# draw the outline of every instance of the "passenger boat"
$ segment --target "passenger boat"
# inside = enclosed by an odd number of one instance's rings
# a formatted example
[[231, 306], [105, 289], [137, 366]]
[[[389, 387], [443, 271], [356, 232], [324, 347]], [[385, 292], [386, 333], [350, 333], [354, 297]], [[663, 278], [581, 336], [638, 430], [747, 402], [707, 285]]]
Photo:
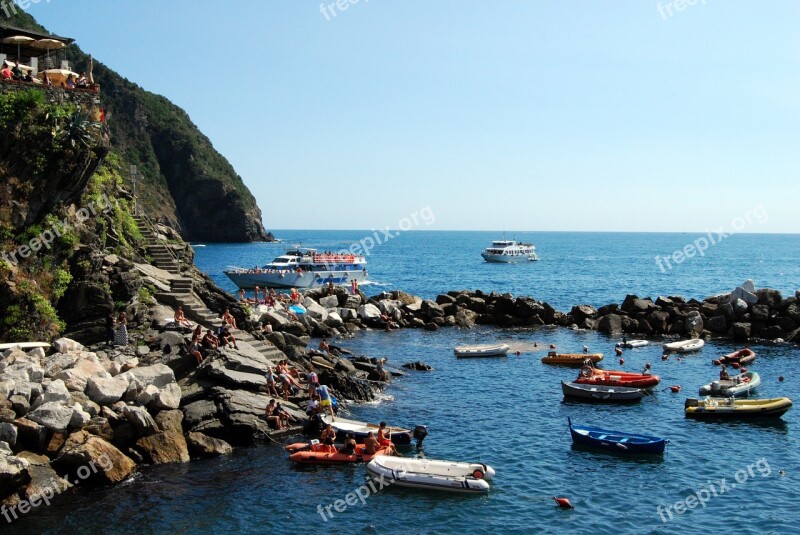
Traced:
[[229, 268], [223, 272], [240, 288], [250, 289], [256, 286], [271, 288], [310, 288], [326, 286], [332, 282], [338, 286], [348, 285], [354, 280], [361, 282], [367, 279], [366, 260], [364, 256], [345, 253], [320, 253], [316, 249], [295, 247], [289, 249], [282, 255], [263, 266], [250, 269], [244, 268]]
[[550, 351], [547, 356], [541, 358], [541, 362], [545, 364], [581, 367], [587, 360], [595, 364], [603, 360], [604, 356], [600, 353], [589, 354], [585, 353], [557, 353], [554, 351]]
[[387, 484], [405, 487], [470, 494], [478, 494], [488, 492], [489, 488], [488, 480], [491, 480], [495, 473], [493, 469], [485, 464], [475, 463], [455, 462], [440, 460], [405, 458], [382, 456], [376, 456], [367, 464], [366, 469], [371, 476], [379, 478]]
[[615, 386], [595, 385], [576, 383], [571, 383], [562, 381], [562, 391], [565, 398], [598, 402], [613, 403], [633, 403], [641, 400], [645, 391], [640, 388], [635, 388]]
[[482, 256], [487, 262], [494, 263], [516, 263], [526, 261], [535, 261], [539, 259], [536, 253], [534, 244], [528, 243], [523, 243], [512, 240], [504, 240], [493, 240], [491, 246], [482, 251]]
[[[322, 414], [322, 420], [325, 425], [330, 424], [337, 432], [337, 440], [344, 441], [348, 433], [352, 433], [357, 442], [363, 442], [370, 431], [376, 436], [380, 425], [341, 418], [337, 416], [332, 422], [329, 414]], [[407, 445], [411, 444], [414, 434], [411, 430], [386, 426], [387, 437], [396, 445]], [[391, 436], [389, 437], [389, 431], [391, 431]]]
[[506, 355], [510, 348], [507, 344], [495, 344], [493, 345], [459, 346], [454, 349], [454, 353], [457, 358], [492, 357], [497, 357], [506, 356]]
[[755, 352], [748, 348], [744, 348], [725, 355], [719, 358], [719, 363], [724, 364], [730, 364], [737, 363], [741, 365], [748, 365], [755, 361], [756, 356]]
[[760, 376], [757, 372], [749, 371], [744, 373], [734, 376], [727, 380], [717, 380], [703, 386], [699, 389], [700, 396], [711, 396], [726, 397], [747, 395], [759, 386], [761, 382]]
[[594, 385], [617, 386], [636, 388], [652, 388], [658, 385], [660, 381], [660, 376], [647, 373], [634, 373], [619, 371], [609, 371], [596, 369], [590, 366], [584, 366], [581, 370], [578, 377], [575, 382], [582, 384]]
[[710, 397], [702, 399], [689, 398], [685, 402], [685, 417], [710, 420], [734, 420], [739, 419], [750, 420], [778, 418], [788, 411], [792, 406], [792, 401], [787, 397], [763, 399], [741, 399], [731, 398]]
[[[377, 455], [387, 455], [391, 450], [391, 446], [381, 447], [373, 454], [366, 453], [364, 444], [357, 444], [354, 454], [350, 454], [340, 453], [338, 449], [334, 446], [328, 446], [321, 444], [314, 444], [309, 446], [306, 442], [297, 444], [292, 444], [286, 447], [287, 451], [294, 451], [289, 458], [292, 462], [303, 464], [317, 464], [328, 465], [369, 462]], [[298, 447], [302, 445], [307, 448]]]
[[700, 350], [704, 345], [704, 341], [700, 338], [680, 341], [664, 344], [662, 348], [666, 351], [684, 353], [694, 352]]
[[628, 340], [621, 342], [616, 343], [616, 347], [627, 348], [634, 348], [643, 347], [649, 345], [649, 341], [641, 339], [637, 339], [633, 340]]
[[578, 425], [573, 425], [568, 417], [569, 430], [574, 444], [596, 448], [617, 453], [632, 454], [662, 454], [668, 441], [664, 438], [604, 429], [592, 426]]

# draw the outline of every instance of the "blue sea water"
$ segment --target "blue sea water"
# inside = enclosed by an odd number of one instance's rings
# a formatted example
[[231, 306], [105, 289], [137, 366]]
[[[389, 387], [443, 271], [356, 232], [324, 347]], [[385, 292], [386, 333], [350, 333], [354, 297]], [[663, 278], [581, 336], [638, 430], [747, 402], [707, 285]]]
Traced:
[[[267, 445], [241, 449], [226, 458], [146, 469], [123, 486], [98, 490], [76, 489], [47, 508], [14, 523], [13, 532], [190, 533], [708, 533], [722, 530], [740, 533], [792, 533], [800, 520], [795, 491], [800, 473], [796, 408], [777, 422], [712, 424], [683, 419], [683, 401], [719, 372], [710, 360], [737, 347], [725, 342], [711, 342], [698, 354], [661, 361], [659, 343], [626, 352], [623, 366], [613, 357], [614, 340], [602, 334], [554, 328], [520, 329], [477, 328], [470, 330], [367, 332], [340, 343], [358, 354], [387, 357], [395, 364], [424, 359], [435, 371], [411, 373], [395, 380], [383, 402], [349, 407], [352, 417], [401, 425], [428, 424], [430, 432], [424, 451], [428, 457], [485, 462], [498, 471], [489, 495], [468, 497], [390, 487], [324, 520], [319, 511], [365, 483], [363, 466], [314, 468], [292, 466], [281, 448]], [[407, 232], [372, 250], [368, 266], [374, 285], [363, 288], [369, 294], [396, 288], [429, 298], [447, 290], [467, 288], [536, 296], [565, 311], [575, 304], [620, 302], [629, 293], [655, 297], [661, 293], [699, 298], [729, 290], [748, 278], [791, 295], [800, 285], [800, 237], [793, 235], [736, 235], [663, 273], [653, 258], [671, 254], [701, 236], [689, 234], [519, 233], [516, 238], [534, 240], [542, 261], [517, 265], [484, 264], [478, 253], [497, 234], [476, 232]], [[550, 342], [567, 352], [584, 346], [606, 354], [605, 366], [636, 372], [649, 362], [664, 386], [682, 385], [679, 395], [660, 389], [635, 406], [601, 406], [567, 403], [561, 398], [560, 381], [574, 378], [574, 369], [543, 366], [539, 360]], [[566, 425], [567, 416], [576, 422], [668, 437], [672, 442], [663, 458], [633, 459], [572, 448]], [[751, 368], [763, 376], [759, 396], [800, 398], [800, 388], [794, 371], [800, 352], [795, 345], [754, 346], [759, 358]], [[218, 245], [197, 246], [197, 264], [225, 288], [235, 290], [221, 272], [227, 264], [261, 265], [284, 250], [281, 244]], [[371, 233], [354, 231], [283, 231], [278, 237], [326, 250], [346, 247]], [[496, 359], [455, 360], [451, 351], [455, 344], [508, 342], [522, 355]], [[557, 509], [552, 496], [568, 496], [576, 509]], [[681, 502], [695, 507], [678, 514], [675, 505]], [[689, 496], [710, 496], [702, 506]]]

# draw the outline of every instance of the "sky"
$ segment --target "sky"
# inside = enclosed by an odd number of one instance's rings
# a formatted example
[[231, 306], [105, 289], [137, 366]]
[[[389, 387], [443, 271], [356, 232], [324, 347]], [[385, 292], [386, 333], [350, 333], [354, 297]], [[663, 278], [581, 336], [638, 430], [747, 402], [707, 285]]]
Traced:
[[741, 232], [800, 232], [800, 3], [792, 1], [682, 0], [591, 1], [341, 0], [337, 3], [302, 0], [41, 0], [27, 9], [52, 32], [75, 38], [79, 46], [127, 78], [181, 106], [243, 178], [259, 203], [266, 229], [356, 229], [392, 227], [424, 209], [436, 216], [429, 226], [419, 218], [418, 230], [571, 231], [615, 231], [696, 232], [750, 220]]

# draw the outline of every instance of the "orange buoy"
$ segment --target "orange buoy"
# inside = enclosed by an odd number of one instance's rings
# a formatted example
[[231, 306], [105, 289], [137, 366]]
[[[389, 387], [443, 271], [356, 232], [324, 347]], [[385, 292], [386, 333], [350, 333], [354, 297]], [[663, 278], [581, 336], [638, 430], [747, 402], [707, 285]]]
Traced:
[[574, 509], [574, 507], [570, 502], [568, 498], [560, 497], [554, 497], [555, 502], [557, 503], [559, 507], [566, 509]]
[[730, 365], [735, 369], [739, 369], [740, 368], [740, 364], [738, 362], [734, 362]]
[[482, 470], [478, 469], [476, 469], [472, 474], [475, 479], [483, 479], [484, 477], [484, 473]]
[[619, 361], [620, 365], [624, 365], [624, 358], [620, 358]]
[[720, 365], [721, 364], [720, 360], [716, 359], [712, 361], [712, 364], [716, 366]]
[[779, 376], [779, 379], [778, 377], [779, 382], [783, 382], [784, 380], [784, 376]]
[[674, 393], [676, 393], [680, 392], [681, 388], [681, 386], [679, 385], [672, 385], [674, 386], [670, 386], [670, 390]]

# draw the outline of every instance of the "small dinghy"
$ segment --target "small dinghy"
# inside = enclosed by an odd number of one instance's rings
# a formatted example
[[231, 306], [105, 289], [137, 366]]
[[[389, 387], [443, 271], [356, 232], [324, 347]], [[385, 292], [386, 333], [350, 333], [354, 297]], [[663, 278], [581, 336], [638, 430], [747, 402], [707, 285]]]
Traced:
[[357, 445], [353, 454], [348, 454], [340, 452], [335, 446], [329, 446], [321, 444], [296, 443], [286, 446], [285, 449], [291, 453], [289, 459], [293, 462], [302, 464], [332, 465], [369, 462], [377, 455], [384, 455], [390, 453], [392, 446], [381, 447], [373, 454], [366, 453], [365, 447], [362, 443]]
[[658, 385], [660, 381], [660, 376], [647, 373], [635, 373], [611, 370], [601, 370], [588, 366], [584, 366], [581, 370], [578, 377], [575, 382], [580, 384], [591, 385], [601, 385], [619, 387], [639, 388], [642, 389], [652, 388]]
[[484, 464], [425, 459], [416, 459], [382, 456], [376, 456], [367, 465], [366, 469], [371, 476], [381, 478], [388, 484], [413, 488], [472, 494], [488, 493], [489, 487], [487, 480], [491, 480], [495, 473], [492, 468]]
[[557, 353], [554, 351], [550, 351], [547, 356], [542, 358], [541, 362], [545, 364], [581, 367], [588, 360], [595, 364], [603, 360], [604, 356], [600, 353], [589, 354], [585, 353]]
[[742, 419], [749, 420], [770, 419], [780, 417], [792, 407], [792, 401], [787, 397], [764, 399], [745, 399], [711, 397], [702, 399], [689, 398], [685, 402], [685, 417], [709, 420], [735, 420]]
[[761, 382], [760, 375], [756, 372], [749, 371], [724, 380], [717, 380], [703, 386], [699, 389], [699, 395], [704, 396], [731, 397], [747, 395], [759, 386]]
[[633, 349], [634, 348], [643, 347], [649, 345], [649, 341], [641, 339], [637, 339], [633, 340], [627, 340], [623, 342], [617, 342], [616, 347]]
[[669, 343], [663, 345], [663, 350], [670, 352], [686, 353], [698, 351], [704, 347], [704, 341], [700, 338], [680, 341]]
[[454, 349], [454, 353], [457, 358], [493, 357], [498, 357], [505, 356], [511, 347], [506, 344], [495, 344], [493, 345], [460, 346], [459, 346]]
[[641, 400], [644, 393], [644, 389], [615, 386], [595, 385], [572, 383], [562, 381], [562, 390], [565, 398], [586, 401], [613, 403], [633, 403]]
[[668, 440], [659, 437], [609, 430], [591, 426], [573, 425], [568, 417], [569, 430], [574, 444], [596, 448], [617, 453], [632, 454], [663, 454]]
[[[329, 414], [323, 414], [322, 419], [324, 424], [330, 424], [337, 432], [337, 440], [344, 441], [348, 433], [352, 433], [357, 442], [363, 442], [369, 432], [376, 436], [380, 425], [346, 419], [337, 416], [332, 422]], [[411, 430], [387, 426], [386, 431], [387, 437], [396, 445], [407, 445], [411, 444], [414, 434]], [[391, 436], [388, 435], [391, 430]]]
[[730, 364], [737, 363], [741, 365], [748, 365], [755, 361], [756, 356], [755, 352], [748, 348], [744, 348], [728, 354], [718, 359], [720, 364]]

